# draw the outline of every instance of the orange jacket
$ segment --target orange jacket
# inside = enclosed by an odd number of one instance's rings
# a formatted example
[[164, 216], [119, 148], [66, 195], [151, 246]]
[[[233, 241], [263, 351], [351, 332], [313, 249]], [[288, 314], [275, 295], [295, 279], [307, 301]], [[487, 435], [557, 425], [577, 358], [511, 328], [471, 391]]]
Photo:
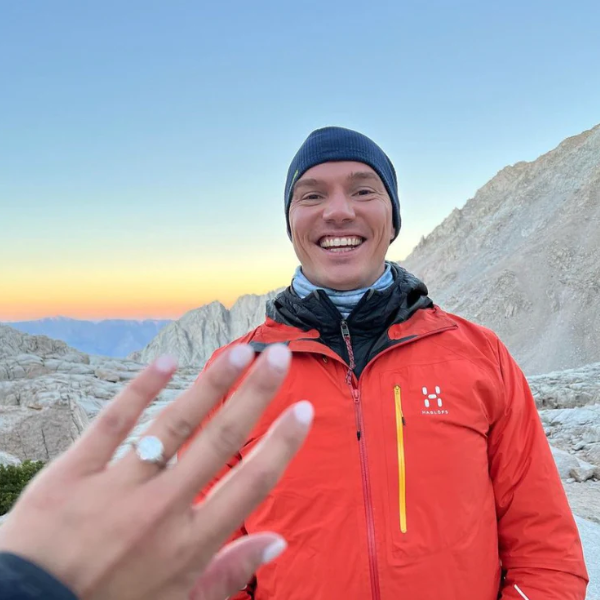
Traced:
[[584, 600], [587, 578], [579, 536], [526, 380], [504, 346], [491, 331], [436, 308], [418, 311], [405, 322], [391, 326], [387, 335], [399, 343], [379, 354], [367, 365], [358, 380], [338, 355], [317, 340], [317, 331], [307, 332], [269, 320], [239, 340], [257, 345], [287, 342], [293, 354], [291, 371], [283, 387], [262, 418], [237, 459], [244, 459], [282, 409], [298, 400], [308, 399], [315, 405], [315, 422], [308, 440], [268, 499], [248, 518], [239, 534], [268, 530], [281, 532], [289, 542], [289, 550], [271, 565], [262, 568], [253, 582], [233, 600], [498, 600]]

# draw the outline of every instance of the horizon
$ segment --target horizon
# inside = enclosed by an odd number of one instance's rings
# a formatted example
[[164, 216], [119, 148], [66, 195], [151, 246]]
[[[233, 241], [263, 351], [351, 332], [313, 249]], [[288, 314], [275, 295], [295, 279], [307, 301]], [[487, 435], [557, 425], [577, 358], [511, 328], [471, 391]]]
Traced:
[[175, 319], [159, 319], [149, 318], [137, 319], [133, 318], [131, 319], [117, 318], [95, 319], [85, 319], [75, 318], [63, 315], [50, 315], [48, 316], [42, 317], [35, 319], [29, 319], [10, 321], [0, 321], [0, 325], [9, 325], [12, 323], [23, 323], [45, 321], [61, 321], [59, 320], [81, 322], [99, 324], [109, 321], [138, 322], [136, 323], [163, 321], [171, 322]]
[[400, 262], [456, 208], [460, 208], [500, 171], [518, 162], [530, 162], [600, 123], [600, 81], [589, 76], [600, 60], [600, 40], [594, 27], [600, 17], [600, 4], [583, 0], [575, 10], [534, 0], [526, 6], [511, 0], [498, 7], [465, 0], [457, 7], [434, 0], [433, 5], [404, 7], [384, 0], [375, 12], [354, 1], [308, 2], [300, 12], [289, 6], [254, 5], [200, 6], [188, 0], [171, 7], [134, 0], [126, 5], [110, 0], [97, 7], [66, 0], [59, 5], [7, 4], [0, 27], [5, 79], [12, 82], [0, 99], [0, 201], [4, 228], [0, 243], [0, 321], [5, 323], [61, 316], [82, 320], [170, 320], [217, 300], [229, 309], [240, 295], [265, 293], [288, 285], [298, 262], [286, 234], [282, 191], [289, 162], [309, 132], [324, 125], [343, 125], [367, 134], [386, 151], [398, 173], [402, 221], [400, 236], [390, 249], [388, 259]]

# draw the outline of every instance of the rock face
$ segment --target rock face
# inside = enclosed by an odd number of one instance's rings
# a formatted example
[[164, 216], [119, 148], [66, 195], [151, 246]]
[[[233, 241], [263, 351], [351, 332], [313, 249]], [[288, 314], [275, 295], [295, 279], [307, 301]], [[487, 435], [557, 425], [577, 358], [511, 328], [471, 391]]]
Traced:
[[263, 295], [246, 295], [239, 298], [229, 311], [219, 302], [214, 302], [188, 312], [178, 320], [166, 326], [142, 351], [131, 354], [131, 359], [147, 363], [162, 354], [169, 354], [177, 357], [180, 365], [202, 367], [216, 349], [241, 336], [265, 320], [266, 303], [277, 295], [279, 290]]
[[555, 149], [531, 163], [522, 162], [502, 170], [460, 209], [456, 209], [428, 236], [424, 238], [402, 265], [426, 282], [434, 303], [493, 329], [507, 345], [527, 374], [537, 374], [599, 361], [600, 353], [600, 254], [600, 125], [591, 130], [566, 140]]
[[561, 371], [552, 372], [539, 376], [531, 376], [528, 380], [539, 409], [566, 408], [574, 408], [594, 404], [600, 404], [600, 363], [595, 363], [577, 368]]
[[6, 452], [0, 451], [0, 466], [16, 466], [20, 465], [22, 461], [16, 457]]
[[11, 327], [0, 324], [0, 358], [4, 358], [24, 354], [32, 354], [41, 357], [52, 357], [56, 358], [63, 357], [80, 357], [81, 361], [85, 360], [86, 355], [70, 347], [66, 343], [44, 336], [33, 336], [25, 334]]
[[572, 478], [571, 471], [581, 467], [580, 461], [573, 455], [568, 452], [560, 450], [554, 447], [551, 447], [552, 453], [560, 475], [562, 480], [567, 480]]
[[530, 377], [529, 381], [549, 443], [553, 448], [553, 453], [563, 479], [586, 480], [594, 478], [600, 479], [600, 362], [579, 368]]
[[[7, 454], [2, 460], [11, 461], [9, 455], [16, 460], [49, 460], [59, 455], [77, 438], [101, 408], [119, 392], [144, 366], [129, 360], [87, 355], [70, 348], [64, 343], [42, 336], [30, 336], [0, 324], [0, 450]], [[197, 376], [197, 369], [180, 369], [169, 385], [146, 411], [137, 430], [138, 433], [153, 416], [182, 390], [187, 388]]]
[[88, 419], [82, 408], [75, 400], [67, 398], [54, 396], [42, 398], [40, 403], [21, 405], [14, 407], [0, 406], [0, 445], [7, 452], [23, 460], [27, 459], [48, 461], [64, 451], [80, 434], [88, 423]]
[[88, 357], [61, 342], [42, 336], [30, 336], [5, 326], [0, 326], [0, 450], [9, 453], [18, 459], [49, 460], [67, 448], [81, 434], [89, 419], [75, 397], [68, 393], [61, 393], [54, 384], [44, 386], [44, 378], [64, 364], [75, 369], [87, 369]]

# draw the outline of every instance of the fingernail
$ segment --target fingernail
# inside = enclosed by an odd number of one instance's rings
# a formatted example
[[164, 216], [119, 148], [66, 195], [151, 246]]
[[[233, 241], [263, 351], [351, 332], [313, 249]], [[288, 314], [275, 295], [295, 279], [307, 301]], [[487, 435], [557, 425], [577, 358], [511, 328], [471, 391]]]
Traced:
[[164, 374], [170, 373], [177, 368], [177, 360], [173, 357], [168, 355], [164, 355], [155, 360], [154, 364], [156, 369], [160, 372]]
[[263, 552], [262, 559], [262, 564], [266, 564], [272, 561], [282, 554], [286, 550], [287, 546], [286, 541], [282, 538], [281, 538], [268, 545]]
[[284, 371], [289, 365], [291, 357], [291, 353], [287, 347], [282, 344], [277, 344], [271, 347], [270, 347], [267, 353], [267, 358], [270, 365], [274, 368], [280, 371]]
[[313, 406], [310, 402], [306, 401], [302, 401], [295, 404], [293, 409], [295, 417], [301, 424], [306, 425], [310, 425], [314, 417], [314, 410]]
[[246, 367], [251, 361], [254, 355], [254, 352], [250, 346], [245, 344], [241, 344], [243, 345], [238, 345], [232, 348], [229, 354], [229, 359], [232, 365], [240, 369]]

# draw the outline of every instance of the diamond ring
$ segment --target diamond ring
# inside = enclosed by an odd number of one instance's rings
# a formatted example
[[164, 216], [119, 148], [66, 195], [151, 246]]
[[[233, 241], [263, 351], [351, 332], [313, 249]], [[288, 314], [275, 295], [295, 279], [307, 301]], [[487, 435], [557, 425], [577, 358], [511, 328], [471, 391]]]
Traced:
[[133, 443], [137, 455], [141, 461], [155, 464], [163, 468], [166, 466], [166, 462], [164, 454], [164, 446], [161, 440], [155, 436], [144, 436], [138, 441]]

